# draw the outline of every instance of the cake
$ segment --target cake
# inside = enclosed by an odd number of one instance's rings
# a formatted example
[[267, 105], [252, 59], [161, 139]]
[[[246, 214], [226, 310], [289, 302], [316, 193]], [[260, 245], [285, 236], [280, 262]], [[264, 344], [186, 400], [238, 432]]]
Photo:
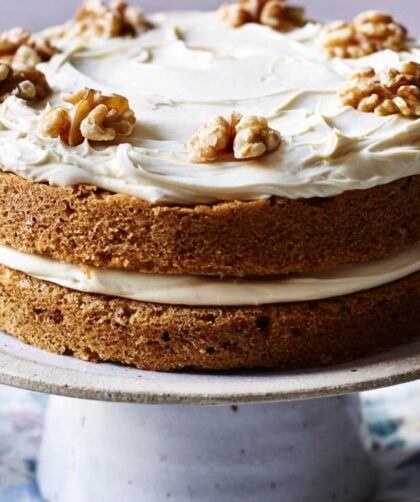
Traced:
[[0, 35], [0, 329], [39, 348], [92, 361], [110, 361], [149, 370], [299, 369], [354, 360], [419, 338], [420, 331], [420, 45], [397, 20], [382, 12], [366, 11], [350, 22], [327, 23], [305, 19], [304, 11], [281, 0], [244, 0], [224, 5], [216, 12], [167, 12], [146, 16], [137, 8], [121, 2], [87, 1], [69, 23], [34, 34], [18, 27]]

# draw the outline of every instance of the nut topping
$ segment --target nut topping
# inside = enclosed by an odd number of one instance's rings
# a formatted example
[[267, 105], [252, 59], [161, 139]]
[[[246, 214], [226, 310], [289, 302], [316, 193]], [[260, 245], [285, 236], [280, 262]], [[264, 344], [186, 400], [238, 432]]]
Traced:
[[130, 6], [125, 2], [121, 1], [114, 1], [108, 6], [101, 0], [86, 0], [84, 4], [80, 7], [74, 19], [65, 28], [63, 34], [66, 38], [74, 38], [78, 37], [87, 38], [91, 37], [110, 38], [128, 35], [137, 35], [147, 31], [150, 27], [142, 12], [138, 7]]
[[53, 56], [54, 51], [47, 41], [39, 37], [33, 37], [28, 30], [21, 28], [14, 28], [5, 32], [0, 35], [0, 61], [11, 65], [13, 68], [21, 70], [33, 68], [40, 62], [49, 60]]
[[269, 26], [274, 29], [279, 31], [286, 32], [290, 31], [297, 27], [301, 27], [305, 24], [304, 9], [299, 7], [291, 7], [287, 6], [287, 0], [271, 0], [266, 2], [260, 14], [260, 23]]
[[63, 100], [72, 106], [71, 108], [59, 107], [51, 107], [46, 110], [41, 120], [39, 128], [40, 134], [46, 137], [59, 137], [70, 146], [76, 146], [80, 144], [86, 139], [93, 141], [113, 141], [118, 136], [129, 136], [133, 131], [136, 121], [134, 113], [129, 107], [128, 99], [119, 95], [103, 96], [101, 92], [90, 89], [85, 89], [71, 95], [63, 96]]
[[225, 4], [221, 6], [218, 12], [220, 20], [227, 25], [232, 28], [238, 28], [247, 23], [254, 22], [251, 13], [247, 10], [240, 4], [236, 3], [237, 4]]
[[0, 63], [0, 100], [1, 102], [11, 95], [14, 95], [20, 98], [28, 101], [45, 98], [51, 91], [49, 86], [43, 73], [33, 68], [22, 70], [15, 69], [4, 63]]
[[389, 115], [399, 113], [408, 117], [420, 117], [420, 64], [413, 62], [402, 63], [399, 69], [392, 68], [379, 74], [375, 73], [374, 68], [366, 68], [358, 71], [351, 76], [349, 85], [338, 94], [343, 103], [363, 112], [374, 112], [379, 115]]
[[190, 160], [195, 163], [215, 162], [217, 158], [233, 148], [233, 141], [235, 134], [235, 128], [240, 119], [237, 114], [232, 114], [229, 120], [222, 117], [217, 117], [211, 120], [202, 126], [190, 141], [188, 147], [190, 154]]
[[190, 156], [190, 161], [194, 163], [206, 163], [213, 162], [225, 154], [232, 153], [235, 159], [246, 159], [259, 157], [265, 154], [273, 151], [280, 145], [281, 139], [280, 133], [270, 128], [266, 119], [262, 117], [250, 116], [243, 116], [233, 112], [229, 118], [219, 117], [215, 118], [203, 125], [190, 141], [188, 145]]
[[37, 64], [42, 63], [42, 58], [35, 49], [30, 46], [26, 45], [21, 45], [17, 50], [15, 54], [11, 63], [14, 68], [17, 69], [35, 68]]
[[384, 13], [372, 10], [360, 14], [354, 18], [353, 22], [349, 23], [341, 21], [334, 22], [326, 26], [323, 31], [321, 37], [321, 46], [323, 50], [329, 57], [352, 58], [359, 58], [386, 49], [397, 51], [403, 51], [406, 45], [407, 35], [407, 30], [390, 16]]
[[305, 24], [304, 11], [301, 7], [290, 7], [287, 0], [237, 0], [237, 2], [232, 4], [224, 4], [219, 11], [219, 16], [224, 23], [233, 28], [237, 28], [249, 22], [258, 23], [268, 26], [276, 30], [284, 32], [290, 31]]
[[0, 55], [13, 55], [18, 49], [20, 47], [29, 43], [31, 35], [29, 31], [23, 28], [14, 28], [0, 34]]
[[71, 123], [68, 111], [64, 108], [48, 106], [43, 115], [39, 127], [39, 131], [42, 136], [47, 137], [56, 138], [60, 137], [65, 143], [68, 143], [69, 134]]
[[267, 153], [274, 151], [280, 145], [281, 137], [279, 132], [270, 128], [266, 119], [261, 117], [253, 116], [243, 116], [236, 126], [236, 135], [233, 144], [234, 157], [237, 159], [243, 159], [259, 157]]

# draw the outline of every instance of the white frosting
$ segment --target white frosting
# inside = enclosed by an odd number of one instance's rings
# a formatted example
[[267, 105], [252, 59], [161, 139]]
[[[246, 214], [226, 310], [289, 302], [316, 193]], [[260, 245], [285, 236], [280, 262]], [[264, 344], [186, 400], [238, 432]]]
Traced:
[[247, 305], [251, 306], [276, 303], [284, 303], [315, 300], [341, 296], [381, 286], [420, 271], [420, 243], [417, 246], [397, 256], [364, 264], [347, 265], [326, 273], [297, 275], [270, 279], [221, 279], [205, 277], [159, 275], [85, 267], [64, 263], [40, 256], [26, 254], [4, 246], [0, 246], [0, 264], [37, 278], [75, 290], [90, 293], [97, 293], [140, 301], [179, 305], [200, 306], [234, 306]]
[[[408, 119], [399, 115], [380, 117], [341, 107], [335, 95], [356, 67], [371, 65], [378, 69], [396, 66], [402, 60], [420, 60], [420, 45], [414, 41], [409, 52], [397, 53], [388, 50], [357, 60], [324, 60], [316, 43], [321, 25], [311, 23], [288, 34], [282, 34], [262, 25], [249, 24], [239, 29], [227, 29], [213, 13], [184, 12], [154, 15], [151, 19], [156, 28], [136, 39], [115, 39], [85, 51], [69, 50], [41, 66], [55, 92], [51, 102], [57, 101], [60, 92], [90, 87], [127, 96], [138, 120], [134, 134], [123, 142], [106, 148], [85, 144], [71, 149], [59, 141], [40, 138], [35, 131], [40, 113], [16, 98], [9, 98], [0, 108], [0, 163], [3, 169], [28, 179], [58, 185], [89, 183], [114, 192], [131, 194], [154, 203], [209, 203], [221, 200], [244, 200], [266, 198], [274, 195], [296, 198], [333, 196], [348, 190], [368, 188], [420, 173], [420, 156], [419, 152], [420, 120]], [[226, 161], [203, 165], [189, 164], [185, 144], [203, 123], [217, 115], [226, 115], [233, 111], [268, 116], [271, 127], [280, 130], [283, 136], [282, 146], [272, 154], [250, 161]]]

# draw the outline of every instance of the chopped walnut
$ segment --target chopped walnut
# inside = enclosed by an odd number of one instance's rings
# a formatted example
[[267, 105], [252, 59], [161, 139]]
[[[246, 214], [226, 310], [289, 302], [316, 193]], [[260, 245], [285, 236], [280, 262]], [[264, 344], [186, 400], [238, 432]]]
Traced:
[[359, 58], [386, 49], [390, 49], [396, 51], [403, 51], [406, 45], [407, 35], [407, 30], [390, 16], [381, 12], [375, 11], [367, 11], [356, 16], [352, 23], [337, 21], [326, 26], [323, 31], [321, 37], [321, 46], [323, 50], [329, 57], [352, 58]]
[[99, 91], [86, 89], [67, 96], [63, 96], [63, 100], [72, 106], [71, 108], [57, 107], [51, 107], [45, 111], [39, 126], [40, 134], [47, 137], [59, 137], [70, 146], [76, 146], [80, 144], [86, 139], [93, 141], [113, 141], [118, 136], [129, 136], [133, 131], [136, 121], [134, 113], [129, 107], [128, 101], [125, 97], [117, 95], [105, 96]]
[[0, 55], [13, 54], [17, 51], [19, 47], [28, 43], [30, 39], [31, 35], [29, 31], [23, 28], [14, 28], [0, 34]]
[[0, 101], [4, 101], [9, 95], [14, 95], [25, 100], [33, 100], [45, 98], [51, 91], [44, 74], [34, 68], [22, 70], [15, 69], [4, 63], [0, 63]]
[[40, 35], [32, 35], [29, 41], [29, 46], [37, 52], [42, 61], [49, 61], [57, 52], [55, 48], [53, 47], [48, 39]]
[[413, 62], [402, 63], [399, 69], [392, 68], [379, 74], [375, 73], [374, 68], [366, 68], [358, 71], [351, 76], [349, 85], [340, 92], [339, 96], [344, 104], [350, 106], [363, 112], [374, 112], [379, 115], [388, 115], [398, 113], [408, 117], [420, 117], [420, 64]]
[[286, 1], [270, 0], [264, 6], [261, 12], [260, 19], [260, 23], [271, 27], [279, 31], [286, 32], [290, 31], [297, 27], [305, 25], [304, 9], [299, 7], [288, 7]]
[[224, 4], [219, 11], [219, 16], [224, 23], [233, 28], [236, 28], [250, 22], [259, 23], [268, 26], [279, 31], [286, 32], [305, 24], [304, 9], [297, 7], [290, 7], [287, 0], [237, 0], [237, 3], [229, 4]]
[[15, 69], [19, 69], [34, 68], [38, 64], [42, 62], [42, 58], [41, 57], [36, 50], [31, 47], [27, 45], [22, 45], [16, 52], [14, 56], [12, 61], [12, 65]]
[[67, 144], [68, 140], [71, 123], [70, 116], [67, 110], [63, 108], [48, 106], [44, 113], [40, 124], [38, 130], [41, 136], [56, 138], [60, 137]]
[[270, 128], [265, 118], [253, 116], [243, 116], [233, 112], [229, 118], [217, 117], [204, 124], [189, 142], [188, 146], [190, 157], [190, 161], [194, 163], [206, 163], [213, 162], [222, 156], [229, 153], [233, 153], [234, 158], [241, 159], [254, 158], [275, 150], [279, 145], [281, 141], [280, 133]]
[[254, 158], [273, 151], [280, 145], [281, 138], [279, 132], [270, 128], [266, 119], [261, 117], [251, 116], [243, 116], [236, 126], [236, 134], [233, 145], [234, 157], [238, 159]]
[[0, 61], [8, 64], [17, 69], [21, 70], [33, 68], [40, 62], [49, 60], [55, 52], [48, 41], [38, 37], [33, 36], [28, 30], [21, 28], [14, 28], [5, 32], [0, 35]]
[[114, 1], [108, 6], [101, 0], [86, 0], [76, 14], [75, 19], [66, 26], [63, 35], [67, 38], [74, 38], [78, 37], [85, 38], [93, 37], [108, 38], [118, 37], [126, 35], [137, 35], [147, 31], [150, 27], [142, 12], [138, 7], [130, 6], [125, 2], [121, 1]]
[[226, 24], [233, 28], [237, 28], [245, 24], [253, 21], [252, 17], [249, 11], [245, 9], [245, 8], [238, 4], [225, 4], [220, 7], [219, 12], [219, 16], [222, 21]]
[[[258, 20], [263, 8], [265, 4], [269, 2], [269, 0], [236, 0], [236, 2], [248, 11], [248, 12], [254, 20]], [[287, 0], [286, 0], [282, 2], [287, 4]]]
[[239, 119], [235, 113], [228, 120], [223, 117], [217, 117], [211, 120], [202, 126], [190, 141], [188, 145], [190, 153], [190, 160], [195, 163], [213, 162], [221, 155], [233, 147], [233, 141], [235, 134], [235, 127]]
[[4, 63], [0, 63], [0, 82], [2, 82], [6, 81], [12, 71], [11, 67], [8, 65]]
[[121, 21], [121, 34], [137, 35], [142, 33], [146, 31], [152, 26], [147, 22], [143, 12], [141, 9], [135, 6], [128, 5], [126, 2], [117, 0], [117, 1], [112, 2], [111, 7], [112, 8], [119, 13]]

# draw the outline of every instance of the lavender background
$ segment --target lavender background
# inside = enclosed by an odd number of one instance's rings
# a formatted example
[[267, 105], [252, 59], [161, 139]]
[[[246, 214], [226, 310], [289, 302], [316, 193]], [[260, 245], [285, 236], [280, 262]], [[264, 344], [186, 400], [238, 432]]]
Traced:
[[[305, 6], [310, 17], [322, 19], [349, 19], [361, 11], [374, 8], [386, 11], [394, 15], [400, 21], [408, 27], [413, 34], [420, 34], [420, 0], [294, 0], [290, 2]], [[15, 26], [24, 26], [34, 31], [50, 25], [60, 23], [64, 20], [70, 18], [82, 0], [1, 0], [2, 12], [0, 19], [0, 31]], [[140, 5], [147, 11], [151, 11], [163, 9], [182, 9], [186, 8], [195, 9], [215, 8], [227, 0], [131, 0], [131, 3]]]

